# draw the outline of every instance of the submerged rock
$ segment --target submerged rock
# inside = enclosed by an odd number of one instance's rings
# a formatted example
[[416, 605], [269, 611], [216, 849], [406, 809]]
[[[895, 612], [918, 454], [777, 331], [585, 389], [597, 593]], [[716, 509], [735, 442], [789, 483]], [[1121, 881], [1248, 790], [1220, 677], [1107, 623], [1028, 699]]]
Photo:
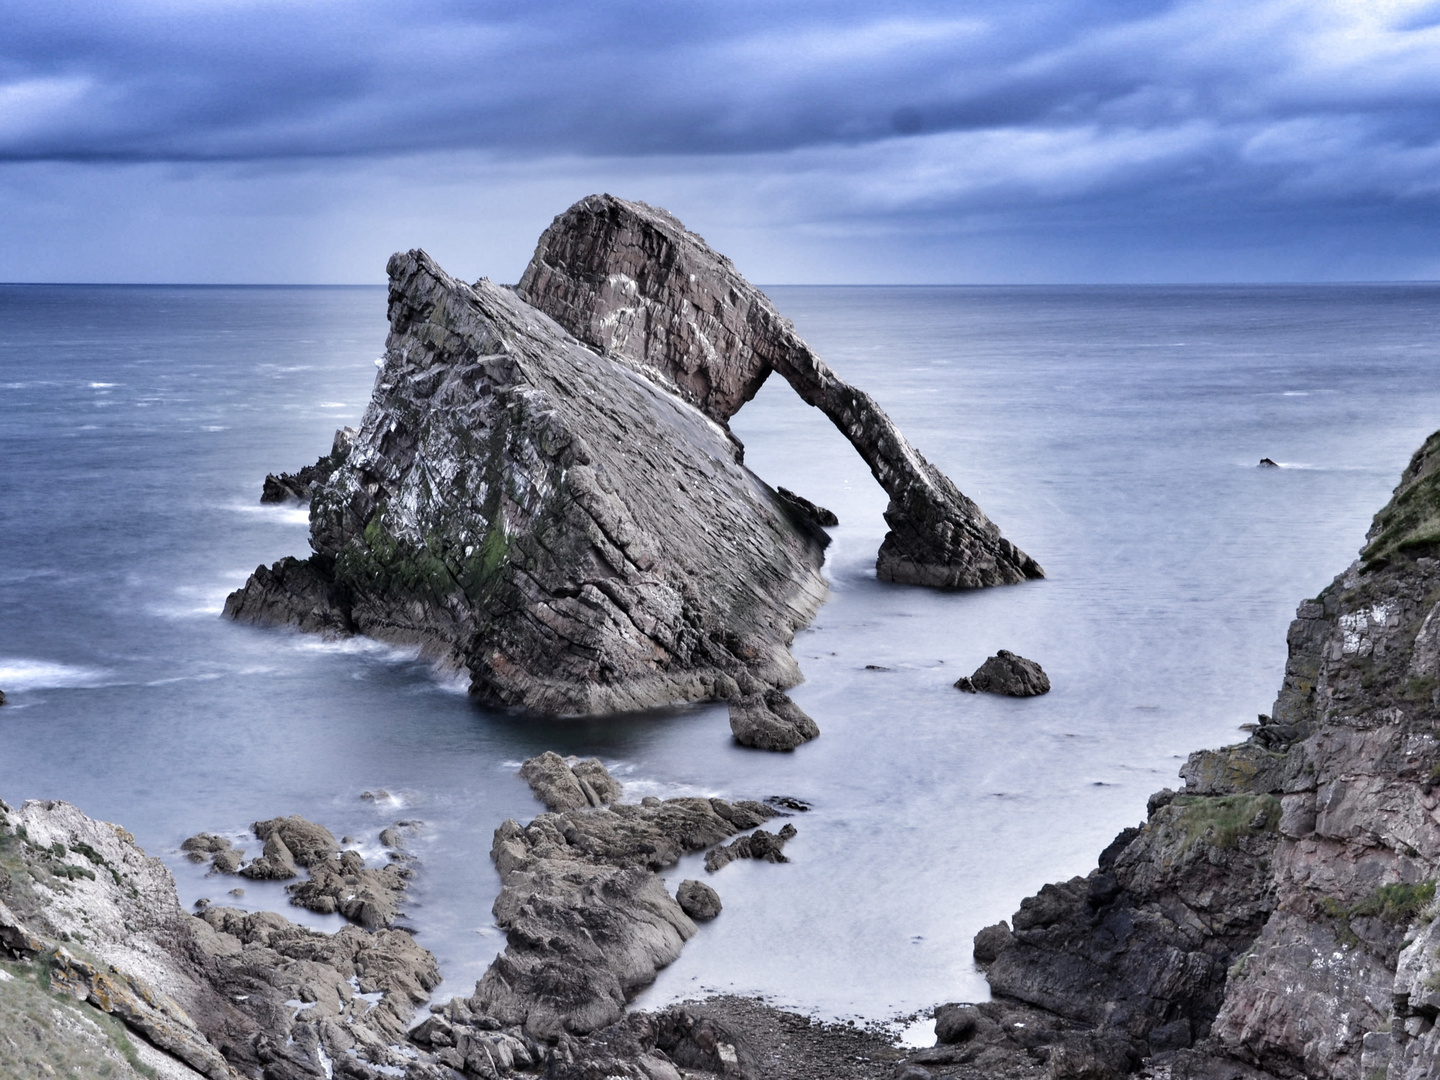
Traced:
[[774, 863], [789, 862], [783, 851], [784, 844], [798, 833], [793, 824], [785, 824], [776, 835], [761, 828], [726, 845], [718, 846], [707, 853], [705, 863], [706, 872], [715, 872], [737, 859], [753, 859]]
[[485, 700], [555, 713], [605, 713], [679, 701], [728, 700], [756, 690], [787, 688], [801, 679], [787, 645], [824, 599], [821, 545], [798, 526], [772, 491], [738, 463], [736, 447], [724, 429], [628, 362], [595, 354], [509, 290], [482, 280], [472, 287], [449, 278], [424, 252], [413, 251], [390, 260], [390, 334], [374, 397], [348, 457], [312, 500], [312, 558], [263, 568], [226, 601], [230, 618], [419, 644], [431, 659], [470, 670], [472, 691]]
[[1048, 693], [1051, 688], [1048, 677], [1037, 663], [1002, 649], [988, 659], [969, 677], [963, 677], [954, 684], [955, 688], [970, 693], [986, 692], [1016, 697], [1035, 696]]
[[664, 210], [599, 194], [577, 202], [546, 230], [517, 288], [519, 294], [590, 346], [659, 373], [686, 399], [722, 425], [756, 393], [773, 370], [785, 378], [806, 403], [820, 409], [852, 443], [891, 498], [885, 516], [890, 528], [877, 558], [877, 575], [883, 580], [952, 588], [1009, 584], [1044, 576], [1039, 564], [1004, 538], [983, 512], [913, 448], [871, 396], [845, 382], [816, 355], [760, 291], [739, 275], [732, 264]]

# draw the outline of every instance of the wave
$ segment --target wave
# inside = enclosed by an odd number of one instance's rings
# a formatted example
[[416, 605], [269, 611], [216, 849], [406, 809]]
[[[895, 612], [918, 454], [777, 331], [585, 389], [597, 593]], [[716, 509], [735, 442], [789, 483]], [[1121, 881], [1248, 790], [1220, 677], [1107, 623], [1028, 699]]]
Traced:
[[287, 524], [309, 524], [309, 507], [281, 504], [265, 504], [227, 503], [223, 508], [233, 512], [270, 515], [274, 519]]
[[20, 657], [0, 657], [0, 688], [8, 692], [58, 688], [91, 687], [100, 685], [106, 681], [110, 673], [102, 669]]

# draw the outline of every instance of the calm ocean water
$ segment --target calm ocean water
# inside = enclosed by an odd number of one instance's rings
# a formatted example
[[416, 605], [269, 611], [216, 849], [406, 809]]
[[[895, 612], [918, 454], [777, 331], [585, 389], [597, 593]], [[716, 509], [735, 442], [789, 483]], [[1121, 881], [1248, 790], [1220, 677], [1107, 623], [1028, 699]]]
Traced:
[[[838, 512], [827, 571], [834, 595], [794, 645], [808, 681], [793, 694], [823, 728], [820, 740], [788, 756], [733, 747], [723, 706], [604, 720], [538, 722], [484, 710], [408, 656], [364, 641], [336, 645], [222, 621], [221, 601], [259, 563], [307, 551], [305, 512], [258, 505], [263, 474], [312, 462], [365, 407], [385, 333], [383, 289], [0, 287], [0, 690], [0, 796], [62, 798], [126, 827], [175, 870], [185, 900], [222, 898], [235, 881], [206, 878], [177, 854], [181, 839], [201, 829], [241, 833], [253, 819], [297, 812], [367, 842], [396, 817], [424, 819], [410, 921], [442, 962], [442, 996], [467, 992], [503, 942], [488, 913], [499, 883], [487, 856], [495, 825], [540, 810], [514, 772], [522, 758], [546, 749], [600, 756], [639, 795], [703, 792], [738, 797], [788, 794], [811, 800], [785, 866], [734, 864], [712, 878], [726, 907], [642, 999], [647, 1005], [712, 989], [754, 992], [824, 1015], [881, 1017], [987, 992], [970, 959], [970, 937], [1045, 882], [1083, 872], [1194, 748], [1231, 742], [1275, 698], [1293, 609], [1349, 563], [1413, 449], [1440, 423], [1440, 286], [1129, 288], [774, 288], [770, 294], [832, 365], [880, 400], [914, 442], [1049, 572], [1046, 582], [959, 595], [880, 584], [872, 576], [885, 498], [843, 439], [776, 379], [734, 422], [755, 471]], [[1056, 689], [1026, 702], [959, 694], [950, 684], [1002, 646], [1042, 662]], [[279, 887], [246, 882], [245, 906], [287, 908]], [[396, 798], [379, 806], [358, 796], [383, 787]], [[704, 875], [689, 862], [670, 877]]]

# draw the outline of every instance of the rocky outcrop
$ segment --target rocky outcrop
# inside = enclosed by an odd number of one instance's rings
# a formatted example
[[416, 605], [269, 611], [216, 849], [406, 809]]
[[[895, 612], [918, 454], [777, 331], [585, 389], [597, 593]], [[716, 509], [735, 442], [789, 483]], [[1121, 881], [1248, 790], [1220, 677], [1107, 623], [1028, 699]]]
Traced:
[[336, 431], [330, 453], [320, 458], [312, 465], [305, 466], [295, 473], [267, 474], [263, 484], [261, 503], [280, 503], [288, 501], [309, 502], [317, 488], [325, 483], [347, 457], [356, 433], [354, 429], [346, 427]]
[[507, 946], [478, 983], [466, 1006], [471, 1015], [486, 1017], [503, 1026], [520, 1026], [533, 1038], [552, 1041], [564, 1034], [586, 1034], [618, 1022], [630, 997], [654, 980], [658, 970], [673, 961], [697, 927], [655, 872], [675, 864], [683, 853], [702, 850], [770, 818], [777, 812], [761, 803], [698, 798], [646, 799], [637, 804], [616, 803], [542, 814], [525, 827], [508, 820], [496, 830], [492, 854], [503, 884], [493, 909], [497, 923], [507, 932]]
[[1018, 697], [1038, 696], [1049, 692], [1051, 688], [1049, 679], [1039, 664], [1002, 649], [995, 655], [990, 657], [970, 676], [959, 679], [954, 685], [956, 689], [972, 693], [985, 692]]
[[881, 580], [954, 588], [1010, 584], [1044, 576], [1039, 565], [1002, 536], [976, 504], [915, 450], [871, 396], [840, 379], [811, 349], [758, 289], [741, 277], [732, 264], [666, 211], [600, 194], [578, 201], [546, 230], [516, 290], [590, 347], [661, 375], [683, 397], [722, 425], [755, 394], [772, 371], [779, 373], [807, 403], [820, 409], [852, 443], [891, 498], [885, 516], [890, 528], [876, 561]]
[[313, 557], [262, 568], [225, 605], [232, 619], [419, 644], [433, 660], [470, 670], [472, 691], [484, 700], [555, 713], [605, 713], [679, 701], [734, 700], [795, 685], [801, 676], [787, 645], [824, 599], [820, 546], [769, 489], [737, 461], [737, 448], [724, 429], [629, 363], [595, 354], [511, 291], [483, 281], [471, 286], [450, 279], [424, 252], [412, 251], [390, 260], [390, 333], [374, 396], [347, 458], [311, 500]]
[[1269, 1074], [1282, 1077], [1418, 1080], [1440, 1070], [1440, 959], [1440, 906], [1434, 902], [1440, 859], [1440, 519], [1440, 443], [1438, 432], [1416, 454], [1389, 504], [1377, 514], [1360, 559], [1313, 600], [1301, 604], [1289, 632], [1289, 656], [1279, 699], [1242, 745], [1192, 755], [1182, 770], [1185, 789], [1152, 796], [1148, 822], [1117, 837], [1090, 876], [1047, 887], [1023, 903], [1011, 923], [984, 930], [975, 943], [995, 994], [1032, 1003], [1105, 1034], [1121, 1036], [1149, 1056], [1148, 1074], [1174, 1078]]
[[707, 872], [713, 873], [737, 859], [752, 859], [774, 863], [789, 862], [783, 851], [786, 842], [795, 836], [797, 831], [794, 825], [786, 824], [776, 833], [771, 833], [763, 829], [759, 829], [728, 844], [715, 847], [706, 854], [705, 865]]
[[[170, 874], [160, 862], [144, 854], [124, 829], [88, 818], [69, 803], [30, 801], [15, 812], [0, 802], [0, 945], [17, 964], [0, 984], [0, 1015], [4, 1015], [11, 982], [34, 988], [29, 1016], [41, 1016], [57, 1002], [72, 1002], [74, 1020], [29, 1032], [44, 1040], [53, 1062], [94, 1060], [108, 1053], [169, 1080], [263, 1078], [267, 1080], [320, 1080], [334, 1076], [371, 1080], [403, 1074], [411, 1080], [442, 1080], [448, 1073], [404, 1040], [414, 1010], [440, 981], [434, 957], [401, 930], [370, 932], [352, 926], [330, 935], [294, 925], [278, 915], [209, 907], [198, 917], [182, 911]], [[89, 1025], [95, 1048], [75, 1048], [75, 1024]], [[90, 1075], [126, 1075], [118, 1068], [96, 1066]], [[122, 1025], [107, 1028], [86, 1016]]]
[[296, 815], [255, 822], [251, 829], [264, 845], [260, 857], [242, 865], [243, 850], [234, 849], [229, 840], [210, 833], [197, 834], [182, 843], [181, 848], [194, 861], [204, 861], [205, 854], [212, 854], [211, 867], [217, 873], [235, 873], [254, 880], [289, 880], [307, 870], [307, 878], [285, 888], [293, 904], [324, 914], [337, 913], [369, 930], [391, 927], [401, 913], [400, 907], [412, 872], [409, 857], [403, 853], [403, 839], [397, 827], [386, 828], [380, 835], [380, 843], [391, 850], [388, 864], [370, 868], [357, 850], [343, 850], [329, 829]]
[[623, 793], [622, 786], [612, 778], [601, 762], [594, 758], [582, 760], [575, 757], [563, 758], [551, 750], [523, 762], [520, 774], [527, 782], [536, 796], [550, 811], [559, 812], [587, 807], [599, 807], [618, 801]]

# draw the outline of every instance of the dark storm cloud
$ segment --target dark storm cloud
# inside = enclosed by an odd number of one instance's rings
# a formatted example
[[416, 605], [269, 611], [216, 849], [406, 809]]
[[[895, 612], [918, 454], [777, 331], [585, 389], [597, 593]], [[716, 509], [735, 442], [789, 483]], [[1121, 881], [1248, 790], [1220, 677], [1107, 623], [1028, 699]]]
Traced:
[[531, 167], [533, 175], [634, 176], [626, 190], [658, 190], [723, 218], [904, 235], [1049, 227], [1103, 238], [1118, 228], [1162, 236], [1302, 237], [1339, 220], [1384, 219], [1392, 237], [1430, 225], [1440, 193], [1440, 0], [1065, 0], [902, 3], [616, 2], [463, 3], [407, 0], [167, 0], [46, 5], [0, 0], [0, 165], [256, 169], [256, 176], [320, 167], [358, 177], [391, 161], [413, 189], [429, 163], [473, 160], [477, 186], [488, 168]]

